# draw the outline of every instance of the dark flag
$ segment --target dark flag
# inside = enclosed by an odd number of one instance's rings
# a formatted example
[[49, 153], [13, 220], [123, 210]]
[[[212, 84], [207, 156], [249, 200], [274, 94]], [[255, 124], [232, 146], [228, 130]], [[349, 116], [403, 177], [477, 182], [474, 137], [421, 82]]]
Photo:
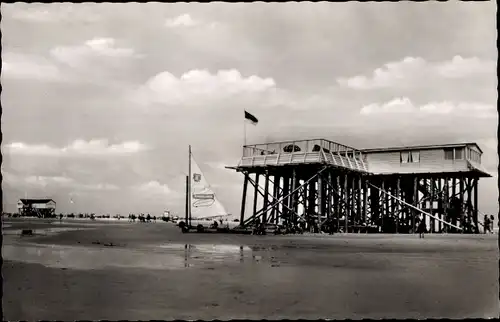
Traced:
[[258, 121], [258, 119], [254, 116], [246, 111], [245, 112], [245, 119], [250, 121], [253, 125], [257, 125]]

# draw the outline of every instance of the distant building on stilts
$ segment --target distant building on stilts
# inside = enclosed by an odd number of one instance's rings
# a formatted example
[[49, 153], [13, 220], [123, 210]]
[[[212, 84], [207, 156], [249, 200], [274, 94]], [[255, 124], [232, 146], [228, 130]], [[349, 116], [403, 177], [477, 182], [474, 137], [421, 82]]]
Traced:
[[55, 216], [56, 202], [52, 199], [20, 199], [17, 204], [18, 212], [20, 216], [28, 216], [44, 218], [51, 217]]

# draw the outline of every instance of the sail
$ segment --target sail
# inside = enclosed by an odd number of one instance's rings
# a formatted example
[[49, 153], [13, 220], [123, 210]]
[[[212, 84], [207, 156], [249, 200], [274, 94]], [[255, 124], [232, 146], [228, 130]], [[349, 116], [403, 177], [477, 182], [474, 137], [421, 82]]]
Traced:
[[190, 180], [191, 188], [191, 218], [196, 219], [213, 218], [221, 216], [228, 216], [227, 212], [224, 207], [217, 198], [216, 194], [211, 188], [207, 181], [205, 176], [196, 162], [192, 154], [191, 155], [191, 176]]

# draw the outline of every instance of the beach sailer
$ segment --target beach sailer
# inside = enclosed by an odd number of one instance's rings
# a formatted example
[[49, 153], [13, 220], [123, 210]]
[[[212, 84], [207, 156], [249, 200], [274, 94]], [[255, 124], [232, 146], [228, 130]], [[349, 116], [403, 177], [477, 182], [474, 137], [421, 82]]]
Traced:
[[[228, 213], [208, 183], [203, 173], [194, 158], [191, 149], [189, 145], [189, 158], [188, 175], [186, 179], [186, 217], [178, 223], [179, 227], [185, 232], [195, 229], [200, 232], [210, 229], [232, 229], [239, 225], [234, 219], [232, 215]], [[213, 224], [216, 220], [217, 225]]]

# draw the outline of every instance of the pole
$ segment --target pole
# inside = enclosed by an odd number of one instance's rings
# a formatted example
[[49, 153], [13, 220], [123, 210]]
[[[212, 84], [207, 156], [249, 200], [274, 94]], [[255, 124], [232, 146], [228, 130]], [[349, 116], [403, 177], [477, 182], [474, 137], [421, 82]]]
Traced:
[[240, 226], [243, 226], [246, 203], [247, 190], [248, 182], [250, 178], [248, 173], [245, 173], [245, 177], [244, 181], [242, 199], [240, 217]]
[[244, 146], [246, 146], [246, 119], [244, 119]]
[[191, 179], [192, 175], [191, 170], [191, 145], [189, 145], [189, 152], [188, 171], [187, 190], [188, 195], [187, 196], [188, 205], [187, 212], [187, 221], [188, 227], [191, 226], [191, 208], [192, 204], [191, 199]]
[[[21, 218], [21, 215], [25, 216], [24, 202], [23, 205], [21, 209], [21, 213], [19, 215]], [[28, 195], [26, 189], [25, 192], [25, 200], [27, 203]]]
[[188, 176], [186, 176], [186, 196], [185, 213], [185, 222], [187, 226], [189, 223], [189, 203], [189, 183], [190, 177]]

